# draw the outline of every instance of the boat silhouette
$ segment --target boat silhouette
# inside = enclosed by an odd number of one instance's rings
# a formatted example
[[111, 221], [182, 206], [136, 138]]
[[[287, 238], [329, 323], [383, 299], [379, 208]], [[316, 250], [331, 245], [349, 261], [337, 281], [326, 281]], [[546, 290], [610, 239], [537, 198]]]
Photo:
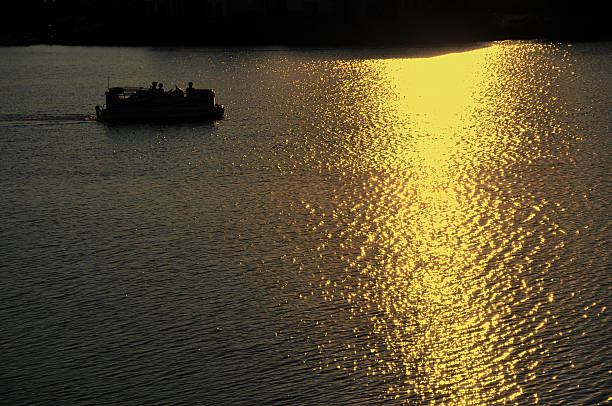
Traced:
[[189, 87], [184, 91], [178, 87], [171, 91], [164, 91], [162, 83], [152, 82], [151, 88], [137, 87], [109, 87], [105, 93], [106, 101], [104, 106], [96, 106], [96, 120], [106, 122], [135, 121], [185, 121], [214, 120], [221, 119], [224, 114], [224, 107], [216, 102], [216, 96], [213, 89], [197, 89], [193, 87], [193, 83], [189, 82]]

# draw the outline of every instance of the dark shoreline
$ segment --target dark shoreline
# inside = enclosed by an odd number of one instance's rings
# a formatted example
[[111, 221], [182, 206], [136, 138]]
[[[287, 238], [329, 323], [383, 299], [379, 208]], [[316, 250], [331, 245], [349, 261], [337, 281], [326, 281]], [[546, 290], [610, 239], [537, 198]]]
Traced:
[[441, 38], [418, 40], [392, 41], [375, 41], [371, 40], [353, 41], [262, 41], [228, 41], [212, 42], [182, 41], [160, 41], [156, 42], [140, 41], [112, 41], [108, 42], [94, 41], [66, 40], [59, 41], [39, 38], [21, 34], [16, 34], [0, 39], [0, 48], [33, 46], [40, 45], [79, 46], [124, 47], [201, 47], [224, 48], [259, 47], [284, 47], [307, 48], [313, 47], [334, 48], [384, 48], [456, 46], [490, 42], [507, 41], [533, 41], [545, 43], [574, 43], [609, 42], [612, 38], [606, 37], [579, 37], [538, 35], [530, 36], [505, 36], [462, 38]]
[[605, 14], [592, 10], [588, 13], [583, 10], [575, 13], [561, 12], [546, 14], [530, 11], [518, 13], [488, 12], [462, 13], [455, 15], [449, 12], [406, 17], [390, 16], [386, 18], [357, 19], [324, 17], [268, 16], [262, 17], [244, 16], [201, 19], [195, 16], [177, 19], [156, 15], [149, 18], [136, 18], [134, 14], [128, 14], [119, 20], [111, 13], [82, 16], [77, 14], [69, 15], [57, 14], [44, 18], [39, 15], [27, 25], [5, 26], [0, 33], [0, 46], [20, 46], [40, 44], [94, 46], [212, 46], [229, 47], [252, 46], [289, 46], [302, 47], [319, 46], [342, 47], [377, 46], [429, 46], [510, 40], [538, 40], [550, 42], [588, 42], [612, 40], [612, 34]]

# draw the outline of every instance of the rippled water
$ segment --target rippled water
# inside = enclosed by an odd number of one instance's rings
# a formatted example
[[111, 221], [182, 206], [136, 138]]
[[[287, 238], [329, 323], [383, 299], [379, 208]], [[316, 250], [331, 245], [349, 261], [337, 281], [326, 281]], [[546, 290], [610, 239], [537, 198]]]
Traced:
[[[1, 224], [0, 347], [2, 402], [20, 404], [480, 404], [604, 404], [612, 399], [610, 212], [610, 131], [612, 104], [612, 44], [482, 43], [470, 48], [361, 50], [88, 48], [43, 46], [0, 49]], [[106, 126], [90, 118], [107, 85], [145, 85], [152, 80], [216, 88], [219, 102], [226, 105], [226, 118], [213, 124]]]

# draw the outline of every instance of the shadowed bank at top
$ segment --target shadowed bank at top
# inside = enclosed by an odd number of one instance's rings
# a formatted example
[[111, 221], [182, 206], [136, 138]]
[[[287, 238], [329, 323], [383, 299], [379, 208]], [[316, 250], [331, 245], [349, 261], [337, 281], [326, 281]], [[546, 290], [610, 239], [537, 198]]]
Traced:
[[542, 0], [538, 1], [512, 0], [494, 2], [481, 0], [452, 1], [448, 0], [146, 0], [23, 0], [19, 2], [2, 2], [3, 14], [15, 16], [0, 28], [0, 44], [8, 45], [34, 43], [117, 45], [257, 45], [261, 44], [296, 45], [392, 45], [430, 43], [452, 43], [485, 40], [514, 39], [591, 40], [611, 39], [603, 3], [593, 0], [581, 2]]

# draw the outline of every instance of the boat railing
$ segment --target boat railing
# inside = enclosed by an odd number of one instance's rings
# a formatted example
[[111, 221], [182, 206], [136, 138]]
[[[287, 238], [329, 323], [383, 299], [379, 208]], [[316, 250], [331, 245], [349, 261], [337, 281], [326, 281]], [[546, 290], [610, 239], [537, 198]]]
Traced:
[[174, 103], [178, 98], [187, 100], [190, 102], [214, 106], [216, 103], [215, 93], [213, 89], [201, 89], [189, 88], [185, 91], [178, 89], [170, 91], [165, 91], [160, 88], [159, 89], [140, 87], [121, 87], [117, 86], [108, 88], [106, 95], [106, 105], [112, 106], [119, 104], [117, 103], [150, 102], [155, 101], [167, 103]]
[[108, 89], [107, 94], [116, 96], [120, 99], [127, 98], [135, 94], [140, 93], [148, 92], [149, 89], [141, 87], [113, 87]]

